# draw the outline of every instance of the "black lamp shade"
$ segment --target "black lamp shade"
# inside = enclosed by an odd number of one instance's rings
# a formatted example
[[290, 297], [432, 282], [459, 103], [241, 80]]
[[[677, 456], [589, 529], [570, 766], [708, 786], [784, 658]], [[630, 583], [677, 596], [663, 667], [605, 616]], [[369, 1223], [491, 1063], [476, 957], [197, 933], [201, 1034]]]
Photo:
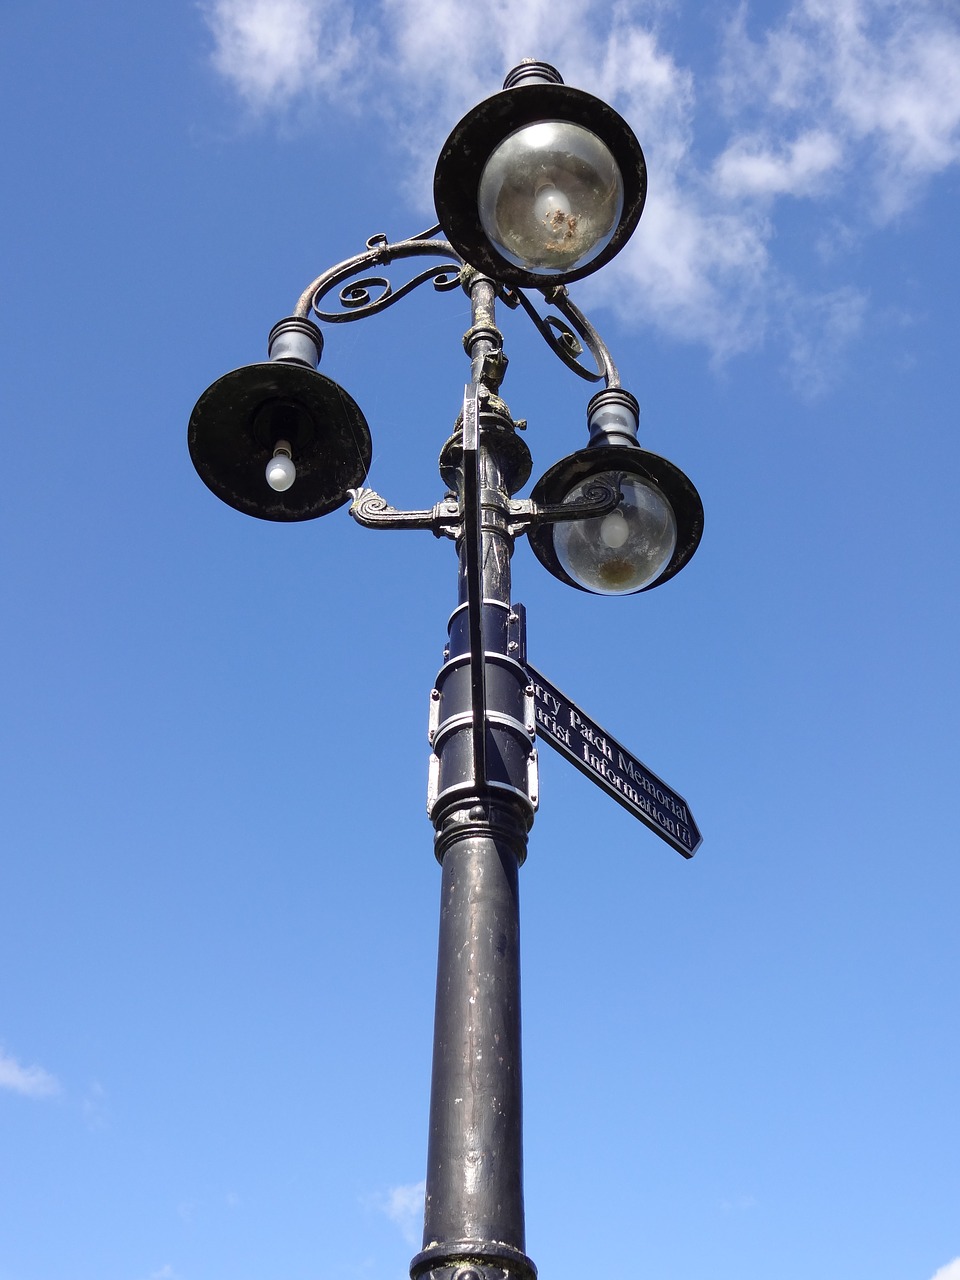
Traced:
[[[242, 367], [222, 377], [201, 395], [189, 420], [188, 441], [191, 458], [200, 477], [218, 498], [245, 514], [272, 521], [300, 521], [323, 516], [347, 502], [349, 489], [362, 485], [372, 458], [371, 435], [358, 405], [336, 382], [301, 364], [276, 360]], [[266, 482], [265, 469], [280, 440], [288, 441], [297, 475], [290, 489], [275, 492]]]
[[[544, 289], [589, 275], [617, 254], [629, 238], [641, 216], [646, 193], [646, 169], [642, 150], [633, 132], [620, 115], [600, 99], [563, 83], [521, 83], [482, 102], [461, 120], [443, 146], [435, 171], [434, 194], [440, 224], [455, 249], [470, 265], [506, 284]], [[507, 259], [489, 238], [481, 222], [479, 208], [480, 183], [489, 157], [509, 136], [525, 126], [548, 122], [568, 123], [589, 131], [611, 153], [622, 182], [622, 206], [619, 221], [605, 245], [595, 256], [570, 269], [553, 272], [534, 270]]]
[[[676, 524], [676, 544], [670, 560], [656, 578], [637, 591], [646, 591], [667, 581], [677, 573], [694, 554], [702, 536], [704, 516], [700, 497], [689, 478], [668, 460], [635, 446], [617, 445], [613, 446], [590, 446], [563, 459], [544, 474], [532, 492], [533, 501], [541, 505], [561, 504], [575, 487], [603, 473], [622, 473], [625, 478], [636, 477], [657, 489], [672, 509]], [[528, 535], [530, 544], [537, 558], [552, 575], [569, 585], [585, 591], [591, 590], [571, 577], [559, 560], [555, 544], [555, 532], [560, 524], [544, 523], [535, 527]], [[628, 592], [610, 594], [633, 594]]]

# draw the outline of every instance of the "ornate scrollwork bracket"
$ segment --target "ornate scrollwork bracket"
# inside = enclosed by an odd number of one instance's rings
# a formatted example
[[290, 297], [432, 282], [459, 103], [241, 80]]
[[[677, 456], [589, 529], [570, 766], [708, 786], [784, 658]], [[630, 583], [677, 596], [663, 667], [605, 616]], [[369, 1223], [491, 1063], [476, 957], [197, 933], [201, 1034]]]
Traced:
[[[304, 319], [311, 315], [327, 324], [355, 321], [383, 311], [425, 283], [431, 283], [437, 292], [449, 292], [461, 286], [465, 274], [473, 271], [440, 234], [443, 228], [436, 226], [407, 239], [391, 242], [384, 233], [369, 237], [364, 252], [335, 265], [313, 280], [301, 295], [293, 314]], [[610, 352], [594, 326], [570, 299], [566, 288], [561, 285], [542, 291], [546, 302], [561, 314], [542, 316], [523, 290], [497, 284], [498, 295], [510, 309], [522, 308], [557, 357], [580, 378], [615, 388], [620, 386], [619, 374]], [[442, 259], [395, 288], [385, 274], [373, 269], [387, 267], [397, 260], [423, 256]], [[338, 309], [329, 309], [322, 304], [338, 288]], [[596, 365], [592, 369], [581, 361], [587, 351]]]
[[[435, 537], [459, 538], [462, 533], [462, 514], [457, 499], [450, 494], [429, 510], [403, 511], [392, 506], [371, 487], [347, 490], [353, 500], [348, 510], [354, 520], [365, 528], [394, 530], [403, 529], [431, 530]], [[620, 475], [615, 486], [598, 481], [589, 485], [580, 498], [557, 504], [540, 504], [530, 500], [510, 500], [508, 528], [511, 537], [518, 537], [531, 528], [542, 524], [594, 518], [609, 514], [621, 504]]]
[[[608, 388], [620, 387], [619, 373], [606, 345], [595, 328], [570, 299], [566, 288], [561, 285], [544, 291], [546, 302], [561, 312], [562, 318], [555, 316], [541, 316], [525, 293], [518, 288], [500, 288], [499, 295], [509, 308], [515, 309], [519, 306], [524, 310], [551, 349], [569, 369], [586, 380], [594, 382], [603, 381]], [[580, 362], [586, 348], [597, 366], [592, 370]]]
[[544, 524], [595, 518], [609, 514], [619, 506], [623, 499], [620, 485], [621, 475], [617, 473], [615, 486], [598, 480], [588, 486], [581, 497], [558, 504], [539, 504], [531, 500], [517, 500], [510, 503], [510, 534], [516, 538], [531, 528]]
[[[366, 251], [334, 266], [315, 279], [300, 296], [294, 315], [307, 318], [312, 312], [317, 319], [329, 323], [350, 322], [383, 311], [424, 283], [430, 282], [439, 293], [459, 287], [463, 263], [446, 239], [434, 238], [441, 228], [435, 227], [402, 241], [390, 242], [384, 234], [373, 235], [367, 242]], [[394, 260], [418, 256], [439, 257], [445, 260], [426, 269], [395, 289], [387, 276], [377, 273], [362, 275], [372, 268], [389, 266]], [[321, 304], [337, 287], [340, 310], [327, 310]]]
[[348, 489], [353, 500], [348, 512], [354, 520], [364, 527], [372, 529], [428, 529], [437, 537], [445, 536], [454, 539], [460, 536], [462, 522], [459, 504], [455, 497], [449, 495], [430, 510], [403, 511], [389, 505], [383, 497], [371, 488]]

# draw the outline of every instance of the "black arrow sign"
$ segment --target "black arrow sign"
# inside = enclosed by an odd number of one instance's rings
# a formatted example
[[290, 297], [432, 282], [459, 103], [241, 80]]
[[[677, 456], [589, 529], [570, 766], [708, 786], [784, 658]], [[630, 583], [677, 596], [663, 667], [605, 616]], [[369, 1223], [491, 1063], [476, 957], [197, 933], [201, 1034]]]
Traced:
[[686, 858], [692, 858], [703, 839], [684, 799], [654, 774], [531, 666], [526, 664], [535, 697], [537, 734]]

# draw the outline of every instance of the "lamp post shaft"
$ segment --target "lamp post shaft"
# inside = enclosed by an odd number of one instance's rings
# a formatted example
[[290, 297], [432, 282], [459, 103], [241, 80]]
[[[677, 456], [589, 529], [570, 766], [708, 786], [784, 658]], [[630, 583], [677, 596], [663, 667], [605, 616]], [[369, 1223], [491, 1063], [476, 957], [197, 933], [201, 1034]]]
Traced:
[[[517, 642], [518, 620], [510, 607], [510, 560], [513, 546], [508, 506], [525, 450], [497, 393], [505, 362], [494, 320], [494, 286], [478, 276], [470, 282], [474, 323], [465, 340], [479, 399], [480, 600], [469, 599], [468, 539], [477, 535], [465, 523], [459, 543], [459, 605], [452, 617], [446, 659], [434, 692], [438, 725], [433, 735], [437, 784], [431, 799], [436, 855], [443, 866], [423, 1250], [411, 1263], [412, 1280], [533, 1280], [537, 1272], [525, 1252], [522, 1158], [522, 1101], [518, 876], [533, 815], [531, 788], [533, 750], [525, 710], [527, 678]], [[477, 778], [471, 735], [469, 610], [481, 610], [487, 705], [484, 709], [485, 776]], [[462, 512], [466, 509], [465, 451], [454, 437], [445, 450], [440, 467], [457, 488]]]

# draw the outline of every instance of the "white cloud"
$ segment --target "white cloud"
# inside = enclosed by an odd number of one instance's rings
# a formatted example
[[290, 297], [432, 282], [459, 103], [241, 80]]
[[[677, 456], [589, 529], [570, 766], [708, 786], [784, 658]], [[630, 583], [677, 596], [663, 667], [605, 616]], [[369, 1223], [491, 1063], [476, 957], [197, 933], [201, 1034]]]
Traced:
[[[815, 120], [822, 137], [831, 139], [835, 164], [843, 154], [848, 181], [861, 183], [871, 199], [873, 216], [883, 222], [899, 213], [917, 198], [926, 180], [960, 161], [960, 27], [936, 0], [914, 0], [909, 6], [894, 0], [798, 0], [781, 24], [754, 41], [747, 33], [747, 9], [742, 7], [728, 29], [720, 79], [728, 115], [736, 131], [727, 152], [754, 151], [765, 136], [768, 150], [776, 150], [771, 140], [796, 131], [801, 138]], [[763, 127], [751, 124], [749, 134], [740, 133], [739, 119], [754, 121], [759, 117]], [[800, 169], [796, 175], [801, 187], [805, 176]]]
[[[599, 281], [578, 288], [618, 309], [626, 323], [652, 326], [677, 339], [702, 343], [719, 362], [774, 338], [788, 345], [790, 367], [801, 369], [821, 337], [802, 332], [804, 323], [826, 320], [836, 338], [850, 341], [863, 321], [866, 300], [843, 277], [845, 247], [909, 207], [933, 176], [960, 162], [960, 22], [937, 0], [797, 0], [776, 24], [754, 33], [748, 4], [742, 3], [723, 30], [719, 47], [700, 51], [696, 75], [670, 44], [692, 8], [667, 0], [494, 0], [482, 7], [455, 0], [387, 0], [363, 10], [367, 27], [361, 32], [350, 5], [331, 0], [206, 0], [216, 66], [253, 108], [283, 107], [297, 98], [353, 103], [389, 127], [391, 139], [410, 156], [407, 195], [429, 221], [432, 167], [446, 133], [467, 108], [497, 87], [506, 68], [532, 55], [558, 64], [569, 82], [607, 99], [628, 118], [645, 148], [651, 192], [637, 235], [619, 261], [632, 288]], [[818, 295], [809, 296], [797, 283], [805, 268], [788, 265], [776, 237], [783, 200], [805, 200], [810, 225], [809, 248], [835, 276]], [[700, 41], [713, 40], [713, 26], [700, 26]]]
[[0, 1088], [5, 1088], [24, 1096], [37, 1099], [57, 1095], [61, 1090], [60, 1084], [54, 1075], [39, 1066], [24, 1067], [13, 1057], [0, 1050]]
[[809, 398], [814, 398], [825, 390], [834, 379], [843, 351], [862, 329], [868, 298], [860, 291], [848, 286], [823, 294], [798, 294], [784, 307], [782, 329], [788, 344], [788, 369], [795, 386]]
[[769, 273], [768, 224], [762, 217], [709, 210], [672, 178], [647, 207], [635, 237], [621, 255], [619, 272], [598, 276], [582, 288], [586, 297], [614, 308], [626, 324], [649, 323], [677, 338], [702, 342], [721, 360], [751, 347], [766, 327], [766, 302], [764, 282]]
[[423, 1225], [425, 1182], [421, 1181], [417, 1183], [397, 1186], [392, 1188], [376, 1200], [377, 1207], [400, 1229], [406, 1242], [412, 1246], [418, 1244]]
[[932, 1280], [960, 1280], [960, 1257], [959, 1257], [938, 1270], [932, 1278]]
[[213, 65], [254, 108], [280, 107], [298, 95], [338, 91], [355, 64], [360, 43], [352, 30], [349, 7], [332, 0], [211, 0], [204, 10], [215, 41]]
[[777, 196], [785, 194], [809, 196], [822, 189], [824, 176], [839, 166], [842, 155], [841, 146], [831, 134], [822, 130], [811, 130], [801, 135], [791, 143], [772, 149], [760, 139], [739, 138], [719, 157], [714, 166], [714, 172], [722, 192], [728, 199], [740, 196]]

